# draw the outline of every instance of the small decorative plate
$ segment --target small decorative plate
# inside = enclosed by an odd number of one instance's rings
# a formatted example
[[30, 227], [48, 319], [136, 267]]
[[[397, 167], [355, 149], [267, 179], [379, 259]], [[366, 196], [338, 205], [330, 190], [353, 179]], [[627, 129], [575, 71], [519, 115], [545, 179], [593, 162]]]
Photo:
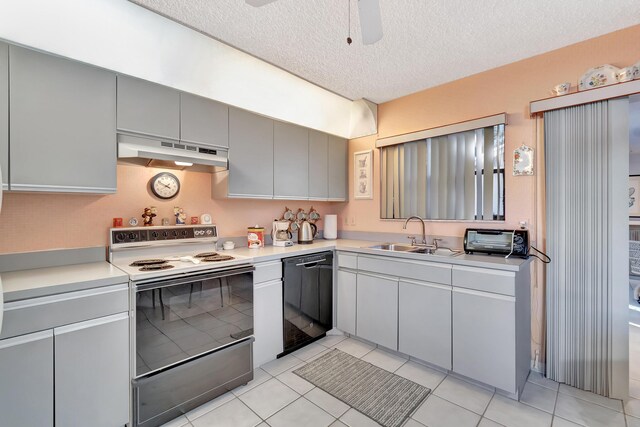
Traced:
[[533, 149], [523, 144], [520, 147], [514, 150], [513, 167], [513, 176], [520, 176], [533, 175], [534, 173], [533, 160]]
[[610, 85], [617, 83], [616, 75], [620, 68], [607, 64], [589, 69], [580, 79], [578, 87], [579, 91], [582, 91]]

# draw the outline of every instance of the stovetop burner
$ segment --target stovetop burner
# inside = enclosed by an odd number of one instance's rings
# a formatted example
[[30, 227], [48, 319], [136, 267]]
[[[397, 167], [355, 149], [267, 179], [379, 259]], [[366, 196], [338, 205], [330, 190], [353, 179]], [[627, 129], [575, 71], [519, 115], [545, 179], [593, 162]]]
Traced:
[[207, 262], [216, 262], [227, 261], [235, 259], [234, 257], [227, 255], [223, 255], [215, 254], [217, 255], [201, 258], [202, 261]]
[[203, 258], [214, 257], [220, 255], [216, 252], [203, 252], [205, 253], [200, 253], [196, 255], [195, 254], [195, 258]]
[[136, 260], [129, 265], [134, 267], [137, 266], [158, 265], [162, 265], [167, 263], [168, 261], [161, 259], [146, 259], [142, 260]]
[[139, 271], [147, 271], [164, 270], [173, 268], [175, 266], [166, 263], [166, 260], [165, 263], [155, 264], [148, 264], [139, 269]]

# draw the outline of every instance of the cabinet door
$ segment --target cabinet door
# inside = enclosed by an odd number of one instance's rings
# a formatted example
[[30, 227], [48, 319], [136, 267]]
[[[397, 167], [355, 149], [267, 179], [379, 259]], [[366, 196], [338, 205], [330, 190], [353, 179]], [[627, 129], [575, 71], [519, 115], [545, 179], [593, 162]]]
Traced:
[[514, 297], [457, 288], [453, 288], [453, 371], [511, 393], [516, 393], [515, 362], [515, 301]]
[[0, 190], [7, 190], [9, 182], [9, 114], [8, 110], [9, 104], [9, 49], [7, 44], [0, 42], [0, 163], [2, 188]]
[[118, 130], [128, 132], [175, 140], [180, 139], [180, 92], [171, 88], [127, 76], [119, 75], [117, 87], [117, 126]]
[[337, 275], [337, 328], [352, 335], [357, 335], [356, 324], [357, 282], [357, 277], [356, 273], [343, 270], [338, 270]]
[[293, 199], [299, 200], [308, 198], [308, 180], [309, 170], [308, 166], [309, 158], [309, 131], [302, 127], [276, 121], [274, 124], [274, 198]]
[[282, 280], [276, 280], [269, 282], [263, 283], [254, 286], [254, 333], [255, 341], [253, 345], [253, 363], [255, 368], [275, 359], [277, 355], [283, 352], [283, 309]]
[[53, 426], [54, 409], [53, 404], [54, 398], [53, 371], [54, 367], [53, 348], [53, 334], [50, 330], [0, 341], [0, 397], [0, 426]]
[[447, 369], [451, 369], [451, 287], [428, 283], [401, 281], [399, 283], [399, 322], [398, 351]]
[[274, 191], [273, 182], [274, 177], [273, 160], [274, 149], [273, 138], [273, 121], [267, 118], [230, 107], [229, 116], [229, 161], [228, 194], [231, 197], [273, 198]]
[[180, 93], [180, 138], [182, 141], [223, 147], [228, 147], [229, 143], [228, 122], [228, 114], [229, 110], [228, 106], [209, 99], [185, 93]]
[[342, 201], [347, 200], [347, 140], [333, 136], [329, 136], [328, 145], [328, 196], [329, 200], [338, 201]]
[[357, 273], [357, 308], [356, 312], [357, 320], [356, 324], [357, 336], [393, 350], [397, 350], [398, 336], [397, 332], [398, 322], [398, 280], [368, 275]]
[[328, 135], [314, 130], [309, 130], [309, 168], [308, 172], [309, 178], [309, 199], [314, 200], [326, 200], [328, 197]]
[[116, 80], [115, 74], [91, 66], [10, 45], [10, 178], [12, 190], [103, 193], [116, 192], [116, 134], [115, 130]]
[[128, 313], [121, 313], [54, 329], [55, 341], [55, 422], [57, 426], [66, 426], [85, 425], [89, 422], [93, 426], [110, 427], [127, 424], [129, 417], [129, 322]]

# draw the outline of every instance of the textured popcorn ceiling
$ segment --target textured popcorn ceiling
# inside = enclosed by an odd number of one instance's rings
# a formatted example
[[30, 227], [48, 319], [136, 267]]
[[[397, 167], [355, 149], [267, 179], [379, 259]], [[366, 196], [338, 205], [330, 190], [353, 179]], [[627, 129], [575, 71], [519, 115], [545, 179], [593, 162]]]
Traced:
[[[597, 1], [591, 0], [380, 0], [384, 38], [373, 46], [364, 46], [361, 42], [356, 0], [281, 0], [256, 9], [243, 0], [130, 0], [291, 72], [316, 84], [353, 100], [363, 98], [380, 103], [460, 78], [640, 23], [640, 0]], [[346, 43], [348, 25], [347, 2], [351, 1], [351, 46]]]

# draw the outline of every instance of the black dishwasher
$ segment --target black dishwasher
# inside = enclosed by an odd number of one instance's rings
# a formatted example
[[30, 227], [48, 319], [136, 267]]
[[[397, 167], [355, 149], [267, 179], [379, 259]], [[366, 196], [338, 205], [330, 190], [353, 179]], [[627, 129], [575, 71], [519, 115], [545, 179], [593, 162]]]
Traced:
[[333, 252], [324, 252], [310, 255], [288, 258], [283, 260], [284, 279], [283, 284], [283, 324], [284, 352], [277, 357], [281, 357], [325, 336], [327, 331], [332, 328], [333, 320]]

